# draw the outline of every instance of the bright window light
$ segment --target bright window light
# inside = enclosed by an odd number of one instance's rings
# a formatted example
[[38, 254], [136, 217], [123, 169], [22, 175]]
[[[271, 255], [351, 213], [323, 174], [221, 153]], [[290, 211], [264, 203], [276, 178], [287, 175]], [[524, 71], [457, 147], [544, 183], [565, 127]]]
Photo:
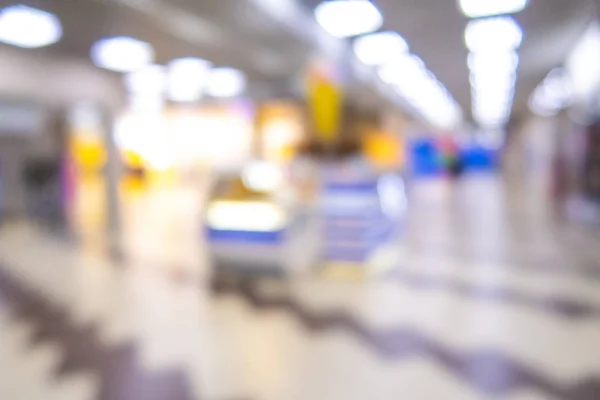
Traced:
[[160, 94], [164, 93], [167, 79], [165, 67], [155, 64], [146, 66], [136, 71], [126, 74], [124, 78], [125, 84], [129, 92], [138, 94], [143, 93], [155, 93]]
[[181, 102], [192, 102], [200, 99], [207, 85], [211, 68], [211, 62], [198, 58], [180, 58], [171, 61], [168, 66], [168, 74], [167, 95], [170, 100]]
[[383, 23], [383, 19], [382, 15], [376, 6], [370, 0], [328, 0], [318, 5], [315, 11], [315, 17], [318, 22], [327, 32], [336, 37], [349, 37], [374, 32], [380, 28]]
[[395, 32], [381, 32], [358, 37], [354, 43], [354, 51], [358, 59], [367, 65], [381, 65], [393, 61], [394, 58], [408, 51], [408, 46], [406, 42], [400, 35]]
[[246, 77], [240, 70], [224, 67], [222, 68], [216, 68], [211, 71], [207, 89], [208, 94], [214, 97], [235, 97], [241, 95], [244, 91], [246, 87]]
[[246, 167], [243, 171], [242, 175], [242, 179], [245, 186], [250, 189], [259, 192], [271, 192], [278, 188], [282, 184], [283, 180], [282, 172], [276, 165], [266, 162], [255, 162]]
[[21, 5], [6, 7], [0, 11], [0, 41], [12, 45], [24, 48], [36, 48], [50, 45], [59, 41], [62, 35], [62, 27], [58, 18], [53, 14], [33, 8]]
[[284, 211], [278, 206], [274, 204], [266, 202], [250, 201], [223, 201], [214, 201], [209, 207], [206, 216], [206, 221], [209, 227], [220, 230], [246, 231], [263, 232], [271, 232], [280, 230], [284, 228], [286, 223], [286, 217]]
[[516, 13], [522, 11], [526, 6], [528, 2], [527, 0], [460, 0], [460, 7], [465, 16], [472, 18], [476, 18]]
[[505, 17], [497, 17], [473, 20], [468, 23], [465, 32], [465, 42], [469, 50], [473, 52], [515, 51], [521, 44], [523, 37], [523, 33], [521, 28], [513, 18], [504, 16]]
[[150, 44], [130, 37], [112, 37], [99, 40], [92, 46], [91, 53], [91, 58], [95, 65], [103, 68], [120, 72], [132, 72], [152, 63], [154, 58], [154, 50]]

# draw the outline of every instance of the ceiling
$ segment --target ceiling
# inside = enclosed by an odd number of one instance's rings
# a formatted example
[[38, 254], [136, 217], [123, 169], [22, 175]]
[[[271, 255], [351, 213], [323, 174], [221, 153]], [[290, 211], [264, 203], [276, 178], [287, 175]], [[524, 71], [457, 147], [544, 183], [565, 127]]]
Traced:
[[[189, 56], [203, 57], [218, 65], [227, 65], [242, 69], [250, 76], [254, 94], [258, 96], [286, 96], [296, 91], [298, 79], [315, 48], [322, 45], [321, 51], [338, 46], [347, 59], [348, 43], [326, 39], [310, 14], [320, 0], [23, 0], [19, 2], [51, 11], [60, 17], [64, 28], [64, 38], [55, 45], [35, 51], [88, 58], [90, 46], [99, 38], [114, 35], [129, 35], [151, 43], [157, 52], [157, 62], [164, 63], [176, 57]], [[422, 58], [430, 69], [454, 96], [468, 117], [471, 103], [466, 62], [467, 52], [463, 42], [463, 33], [467, 20], [460, 12], [455, 0], [375, 0], [385, 17], [384, 29], [395, 30], [407, 39], [413, 52]], [[520, 51], [521, 56], [513, 114], [517, 115], [525, 110], [528, 96], [550, 69], [561, 64], [575, 40], [593, 16], [591, 5], [599, 0], [530, 0], [529, 8], [515, 16], [526, 32]], [[381, 89], [374, 88], [372, 79], [363, 79], [363, 84], [354, 87], [352, 95], [366, 106], [381, 102]], [[0, 5], [13, 4], [16, 0], [0, 0]], [[266, 4], [277, 9], [267, 12]]]
[[[235, 0], [76, 0], [21, 0], [17, 2], [54, 13], [59, 17], [63, 26], [63, 38], [56, 44], [45, 48], [25, 51], [89, 59], [90, 49], [95, 41], [104, 37], [123, 35], [130, 36], [151, 43], [155, 50], [157, 63], [166, 63], [174, 58], [195, 56], [209, 60], [217, 66], [230, 66], [244, 70], [249, 76], [253, 91], [268, 96], [286, 95], [291, 91], [290, 78], [300, 67], [311, 45], [289, 34], [257, 8], [246, 2]], [[0, 5], [15, 4], [16, 0], [0, 0]]]
[[[466, 115], [470, 116], [471, 100], [468, 69], [466, 62], [468, 52], [464, 44], [464, 30], [468, 20], [460, 11], [457, 0], [372, 0], [380, 9], [384, 17], [384, 25], [381, 30], [393, 30], [401, 34], [409, 44], [412, 52], [421, 57], [427, 66], [449, 90], [463, 109]], [[568, 53], [570, 48], [594, 16], [595, 3], [600, 4], [599, 0], [530, 0], [528, 7], [523, 11], [515, 16], [524, 31], [524, 41], [519, 50], [520, 60], [513, 111], [513, 115], [518, 115], [526, 110], [528, 97], [531, 92], [552, 68], [561, 65]], [[321, 2], [318, 0], [302, 0], [306, 6], [312, 9]]]

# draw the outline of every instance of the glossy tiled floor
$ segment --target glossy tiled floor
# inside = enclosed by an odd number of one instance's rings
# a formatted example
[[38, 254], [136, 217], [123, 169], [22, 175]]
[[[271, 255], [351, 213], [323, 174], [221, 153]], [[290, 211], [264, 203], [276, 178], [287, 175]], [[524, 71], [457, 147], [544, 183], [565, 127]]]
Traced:
[[[600, 399], [600, 241], [597, 235], [556, 223], [542, 198], [510, 189], [491, 177], [472, 177], [457, 185], [440, 182], [418, 183], [413, 189], [410, 215], [399, 257], [384, 275], [366, 282], [338, 281], [307, 277], [289, 282], [263, 281], [210, 281], [201, 246], [193, 239], [196, 221], [181, 209], [195, 214], [193, 196], [183, 193], [140, 198], [126, 225], [127, 256], [123, 262], [112, 262], [99, 246], [71, 240], [28, 223], [7, 224], [0, 231], [0, 400], [242, 399], [263, 400], [352, 400], [374, 399], [449, 400], [494, 399], [513, 400]], [[155, 212], [176, 201], [179, 218]]]

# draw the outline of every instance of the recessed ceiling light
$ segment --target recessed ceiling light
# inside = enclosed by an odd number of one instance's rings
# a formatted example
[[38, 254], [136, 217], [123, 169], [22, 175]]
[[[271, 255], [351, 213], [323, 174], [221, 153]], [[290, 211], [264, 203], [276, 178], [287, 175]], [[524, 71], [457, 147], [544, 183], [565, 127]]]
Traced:
[[154, 56], [154, 50], [150, 44], [130, 37], [121, 36], [102, 39], [98, 41], [92, 46], [91, 53], [91, 57], [94, 64], [102, 68], [122, 72], [131, 72], [139, 69], [152, 63]]
[[405, 40], [396, 32], [381, 32], [358, 37], [354, 43], [354, 51], [358, 59], [368, 65], [381, 65], [389, 62], [399, 55], [408, 51], [408, 46]]
[[46, 46], [58, 42], [62, 35], [62, 27], [58, 18], [53, 14], [33, 8], [21, 5], [17, 5], [4, 8], [0, 12], [0, 41], [16, 46], [26, 48], [36, 48]]
[[315, 16], [317, 21], [327, 32], [336, 37], [350, 37], [373, 32], [379, 29], [383, 23], [383, 18], [381, 13], [375, 5], [370, 0], [329, 0], [319, 4], [315, 10]]
[[187, 102], [199, 100], [208, 82], [212, 65], [210, 62], [199, 58], [188, 57], [176, 59], [171, 61], [168, 66], [168, 76], [167, 95], [170, 100], [182, 102]]
[[243, 72], [236, 69], [227, 67], [220, 68], [216, 68], [211, 71], [207, 88], [207, 93], [214, 97], [233, 97], [238, 96], [243, 93], [246, 87], [246, 78]]
[[517, 13], [523, 10], [527, 6], [528, 0], [460, 0], [460, 7], [464, 15], [470, 18], [476, 18], [500, 15]]
[[503, 51], [511, 51], [515, 50], [520, 46], [523, 36], [522, 30], [515, 20], [510, 17], [494, 17], [483, 19], [473, 20], [468, 23], [465, 32], [465, 42], [469, 50], [474, 52]]

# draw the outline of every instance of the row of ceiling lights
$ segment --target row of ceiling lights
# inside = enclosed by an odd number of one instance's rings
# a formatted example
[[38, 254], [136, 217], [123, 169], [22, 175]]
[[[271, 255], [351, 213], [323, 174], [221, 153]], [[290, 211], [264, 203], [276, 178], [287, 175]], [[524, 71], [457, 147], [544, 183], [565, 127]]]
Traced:
[[322, 27], [333, 36], [342, 38], [358, 36], [354, 42], [354, 51], [358, 59], [368, 66], [376, 67], [381, 79], [393, 87], [431, 123], [443, 129], [456, 127], [462, 119], [462, 111], [451, 95], [428, 69], [420, 58], [410, 53], [408, 44], [398, 33], [389, 31], [374, 33], [383, 25], [383, 16], [377, 7], [369, 0], [330, 0], [319, 4], [315, 10], [315, 18]]
[[[157, 97], [165, 95], [172, 101], [187, 102], [198, 100], [204, 93], [214, 97], [231, 97], [239, 95], [246, 89], [246, 76], [240, 71], [229, 67], [213, 68], [211, 63], [203, 59], [190, 57], [172, 60], [167, 67], [154, 64], [154, 50], [151, 44], [129, 37], [120, 37], [102, 38], [92, 46], [90, 56], [95, 65], [110, 70], [125, 73], [124, 81], [131, 95], [138, 97], [153, 95]], [[57, 16], [51, 13], [22, 5], [15, 5], [0, 9], [0, 41], [12, 45], [24, 48], [39, 48], [57, 43], [61, 38], [63, 33], [61, 23]]]
[[464, 14], [472, 19], [467, 25], [465, 32], [465, 43], [470, 52], [467, 62], [470, 73], [470, 77], [472, 104], [472, 113], [475, 121], [482, 127], [488, 129], [499, 129], [509, 120], [514, 95], [516, 80], [516, 73], [519, 61], [517, 50], [521, 44], [523, 36], [522, 29], [514, 19], [507, 15], [522, 11], [527, 6], [527, 0], [460, 0], [460, 5]]
[[[367, 65], [377, 66], [382, 79], [393, 86], [427, 118], [440, 127], [451, 127], [460, 121], [462, 112], [452, 97], [418, 57], [408, 53], [408, 46], [402, 37], [393, 31], [366, 35], [382, 27], [383, 18], [376, 6], [368, 0], [331, 0], [320, 4], [315, 11], [317, 21], [331, 34], [338, 37], [362, 36], [355, 41], [354, 49], [358, 58]], [[470, 52], [468, 60], [473, 99], [473, 115], [481, 126], [499, 126], [506, 122], [510, 114], [518, 62], [517, 50], [522, 40], [522, 30], [513, 19], [506, 16], [486, 18], [490, 16], [518, 12], [526, 6], [528, 0], [461, 0], [460, 5], [466, 16], [478, 18], [468, 23], [465, 33], [465, 40]], [[100, 67], [133, 74], [125, 79], [132, 93], [165, 90], [169, 98], [178, 101], [190, 101], [201, 96], [204, 90], [210, 95], [221, 97], [235, 96], [245, 89], [245, 77], [241, 72], [230, 68], [210, 68], [210, 63], [202, 59], [188, 58], [175, 60], [166, 68], [152, 64], [155, 54], [150, 44], [129, 37], [117, 37], [99, 40], [92, 48], [91, 58]], [[21, 47], [32, 48], [45, 46], [58, 42], [62, 35], [62, 27], [56, 15], [36, 9], [19, 5], [4, 8], [0, 13], [0, 41]]]

